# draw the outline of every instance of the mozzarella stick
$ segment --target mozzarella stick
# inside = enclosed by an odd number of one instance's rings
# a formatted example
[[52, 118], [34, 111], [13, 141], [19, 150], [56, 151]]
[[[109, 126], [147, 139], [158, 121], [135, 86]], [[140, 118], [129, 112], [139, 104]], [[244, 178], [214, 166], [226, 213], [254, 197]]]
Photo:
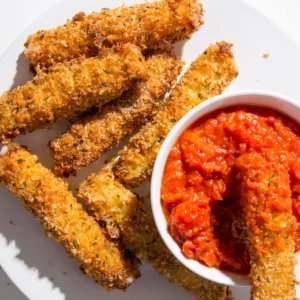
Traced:
[[99, 13], [93, 13], [89, 15], [82, 13], [77, 14], [73, 19], [66, 24], [51, 30], [43, 30], [29, 36], [25, 44], [25, 55], [31, 61], [34, 66], [46, 67], [84, 55], [89, 57], [97, 54], [97, 51], [102, 49], [103, 44], [107, 45], [130, 42], [144, 48], [149, 48], [161, 44], [173, 43], [190, 38], [191, 34], [199, 29], [203, 22], [202, 17], [203, 13], [202, 4], [198, 4], [198, 0], [164, 0], [151, 3], [144, 3], [128, 7], [124, 6], [112, 10], [104, 9]]
[[139, 184], [151, 175], [152, 169], [157, 155], [164, 140], [177, 121], [193, 108], [202, 102], [212, 97], [222, 93], [223, 91], [238, 74], [237, 68], [235, 62], [231, 49], [232, 44], [222, 41], [222, 42], [212, 45], [200, 56], [193, 62], [189, 69], [183, 76], [179, 83], [176, 85], [171, 94], [152, 121], [148, 122], [141, 130], [141, 131], [131, 138], [129, 143], [124, 149], [119, 152], [119, 160], [114, 169], [115, 175], [122, 181], [127, 184], [134, 186]]
[[74, 116], [87, 110], [94, 106], [100, 106], [113, 99], [121, 96], [122, 92], [128, 89], [133, 80], [145, 77], [145, 62], [139, 48], [130, 44], [128, 44], [115, 48], [109, 49], [103, 56], [86, 59], [75, 60], [66, 64], [59, 64], [53, 67], [49, 73], [40, 73], [31, 81], [11, 92], [5, 92], [0, 99], [0, 141], [8, 140], [20, 134], [24, 134], [51, 125], [58, 119], [65, 119]]
[[146, 210], [143, 203], [138, 198], [115, 179], [112, 171], [108, 168], [104, 168], [98, 175], [94, 174], [90, 176], [80, 185], [79, 196], [89, 211], [99, 222], [104, 223], [111, 237], [116, 238], [122, 238], [123, 242], [131, 244], [139, 257], [144, 261], [148, 262], [161, 274], [166, 276], [172, 282], [181, 286], [189, 292], [194, 294], [199, 299], [204, 300], [211, 300], [232, 299], [229, 288], [209, 281], [198, 276], [183, 266], [169, 251], [162, 240], [156, 228], [152, 214]]
[[147, 56], [146, 65], [149, 78], [139, 82], [130, 90], [122, 95], [122, 97], [103, 106], [99, 112], [88, 116], [70, 125], [67, 131], [49, 144], [50, 151], [56, 163], [55, 170], [55, 175], [67, 177], [70, 174], [76, 175], [77, 171], [96, 160], [140, 126], [151, 118], [161, 101], [164, 94], [169, 91], [173, 83], [181, 71], [182, 63], [174, 54], [172, 46], [163, 50], [151, 51]]
[[245, 154], [239, 157], [236, 164], [237, 170], [237, 178], [240, 188], [241, 205], [243, 209], [243, 218], [245, 230], [251, 258], [251, 272], [250, 276], [252, 281], [251, 299], [255, 300], [274, 299], [296, 299], [296, 278], [294, 270], [296, 262], [294, 255], [295, 248], [294, 241], [294, 237], [297, 226], [292, 210], [291, 192], [290, 185], [288, 157], [285, 153], [279, 153], [274, 150], [268, 150], [261, 153], [253, 153]]
[[56, 177], [47, 169], [37, 162], [38, 158], [27, 150], [16, 144], [11, 144], [2, 148], [0, 156], [0, 182], [9, 188], [15, 196], [17, 196], [27, 209], [44, 225], [47, 235], [55, 239], [64, 247], [70, 258], [74, 258], [83, 272], [89, 275], [97, 284], [101, 285], [108, 290], [115, 289], [126, 289], [139, 274], [138, 269], [139, 265], [138, 261], [127, 255], [121, 243], [111, 240], [105, 229], [100, 227], [93, 217], [89, 216], [69, 191], [65, 181]]

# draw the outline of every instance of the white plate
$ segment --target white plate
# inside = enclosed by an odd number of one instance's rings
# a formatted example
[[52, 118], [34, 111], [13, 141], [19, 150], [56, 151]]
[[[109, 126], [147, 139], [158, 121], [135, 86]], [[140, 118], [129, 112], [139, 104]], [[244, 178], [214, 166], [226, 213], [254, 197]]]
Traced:
[[[144, 276], [130, 287], [126, 293], [119, 291], [108, 293], [96, 285], [86, 276], [80, 273], [74, 261], [68, 259], [62, 247], [53, 240], [45, 237], [39, 224], [22, 206], [16, 198], [4, 188], [0, 187], [0, 264], [11, 279], [30, 300], [60, 300], [64, 299], [81, 300], [87, 298], [91, 300], [106, 299], [122, 299], [126, 300], [149, 299], [168, 299], [181, 300], [195, 298], [169, 283], [167, 279], [155, 273], [150, 266], [145, 265], [142, 270]], [[226, 92], [244, 89], [263, 89], [287, 95], [296, 99], [300, 99], [298, 88], [300, 81], [300, 52], [298, 47], [279, 29], [261, 14], [240, 0], [204, 0], [206, 25], [185, 44], [182, 50], [178, 47], [178, 53], [182, 53], [182, 57], [188, 63], [195, 59], [209, 44], [223, 39], [235, 43], [233, 49], [240, 72], [239, 76]], [[54, 27], [65, 22], [66, 18], [70, 17], [80, 11], [90, 12], [99, 10], [103, 7], [115, 7], [124, 3], [131, 4], [142, 2], [142, 0], [102, 0], [65, 0], [39, 18], [12, 44], [0, 61], [0, 92], [10, 89], [27, 81], [31, 76], [28, 70], [28, 64], [22, 53], [24, 43], [28, 34], [38, 30]], [[52, 130], [41, 130], [26, 136], [18, 137], [17, 142], [28, 145], [39, 157], [45, 166], [51, 167], [53, 163], [47, 150], [47, 144], [49, 140], [54, 138], [65, 128], [66, 124], [62, 122], [53, 126]], [[96, 172], [101, 169], [102, 161], [98, 161], [80, 173], [78, 177], [69, 179], [70, 187], [74, 190], [80, 181], [92, 171]], [[249, 299], [249, 288], [233, 289], [236, 299]], [[263, 58], [264, 53], [270, 53], [268, 60]], [[147, 195], [149, 191], [147, 186], [144, 191]]]

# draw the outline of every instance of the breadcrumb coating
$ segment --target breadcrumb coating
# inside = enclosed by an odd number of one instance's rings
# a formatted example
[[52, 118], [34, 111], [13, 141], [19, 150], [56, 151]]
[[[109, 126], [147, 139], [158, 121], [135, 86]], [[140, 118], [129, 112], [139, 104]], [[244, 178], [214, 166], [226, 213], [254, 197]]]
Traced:
[[78, 59], [65, 64], [58, 64], [52, 67], [49, 73], [40, 72], [33, 80], [28, 82], [23, 86], [16, 89], [11, 92], [5, 92], [0, 99], [0, 141], [8, 140], [20, 134], [24, 134], [51, 125], [58, 119], [65, 119], [81, 113], [94, 106], [100, 106], [111, 100], [121, 96], [122, 92], [128, 89], [135, 79], [140, 79], [146, 77], [145, 68], [145, 60], [138, 47], [130, 44], [126, 44], [116, 48], [109, 49], [102, 56], [86, 59]]
[[137, 196], [128, 190], [115, 179], [112, 170], [106, 167], [98, 175], [92, 174], [80, 185], [79, 196], [89, 212], [99, 221], [105, 224], [108, 231], [113, 238], [122, 238], [123, 242], [131, 244], [139, 257], [144, 261], [148, 262], [161, 274], [166, 276], [171, 281], [181, 286], [187, 291], [192, 293], [200, 300], [213, 300], [232, 299], [231, 293], [228, 287], [217, 284], [202, 278], [185, 268], [169, 251], [162, 240], [156, 228], [152, 214], [146, 210], [142, 201], [137, 198]]
[[26, 49], [25, 54], [35, 67], [39, 66], [43, 68], [53, 65], [59, 62], [64, 62], [83, 55], [88, 57], [96, 55], [99, 50], [105, 45], [130, 42], [144, 48], [150, 48], [156, 45], [168, 43], [173, 43], [190, 38], [191, 34], [199, 29], [203, 22], [202, 17], [203, 13], [202, 4], [198, 3], [198, 0], [163, 0], [151, 3], [147, 3], [130, 6], [131, 7], [124, 6], [114, 9], [104, 9], [99, 13], [93, 13], [89, 15], [82, 13], [75, 15], [73, 19], [62, 26], [49, 30], [41, 30], [34, 34], [29, 36], [25, 44]]
[[100, 227], [93, 217], [89, 216], [82, 207], [68, 190], [67, 184], [64, 180], [57, 178], [47, 169], [40, 164], [37, 157], [22, 147], [16, 144], [11, 144], [5, 147], [0, 156], [0, 182], [11, 190], [13, 194], [17, 196], [27, 209], [44, 225], [47, 235], [55, 239], [64, 247], [70, 258], [74, 258], [83, 272], [89, 275], [97, 284], [101, 285], [108, 290], [115, 289], [126, 289], [134, 279], [139, 276], [139, 261], [128, 255], [127, 255], [121, 243], [111, 240], [105, 229]]
[[122, 181], [127, 184], [134, 186], [139, 184], [151, 175], [153, 165], [163, 142], [170, 131], [183, 116], [193, 108], [202, 102], [212, 97], [222, 93], [224, 90], [238, 74], [236, 64], [231, 50], [232, 44], [223, 41], [212, 45], [192, 63], [189, 69], [183, 76], [152, 121], [148, 122], [141, 130], [141, 131], [131, 138], [129, 144], [119, 152], [119, 160], [114, 169], [115, 175]]
[[[295, 250], [294, 237], [297, 227], [296, 221], [293, 215], [288, 161], [282, 161], [286, 154], [269, 149], [260, 153], [248, 153], [239, 157], [236, 164], [237, 170], [237, 179], [240, 186], [241, 205], [243, 212], [243, 218], [244, 228], [251, 258], [251, 272], [250, 276], [252, 281], [251, 299], [255, 300], [274, 299], [296, 299], [296, 276], [294, 270], [296, 263], [294, 252]], [[281, 207], [281, 211], [271, 207], [274, 202], [279, 203]]]
[[146, 62], [147, 72], [150, 76], [149, 78], [138, 82], [133, 88], [126, 92], [119, 98], [103, 106], [99, 112], [85, 117], [70, 125], [67, 131], [49, 144], [50, 151], [56, 163], [55, 170], [55, 175], [68, 177], [71, 174], [76, 175], [77, 171], [93, 162], [117, 144], [152, 117], [158, 107], [161, 103], [162, 97], [170, 88], [180, 73], [182, 66], [182, 61], [174, 55], [173, 47], [167, 47], [169, 48], [156, 50], [148, 53]]

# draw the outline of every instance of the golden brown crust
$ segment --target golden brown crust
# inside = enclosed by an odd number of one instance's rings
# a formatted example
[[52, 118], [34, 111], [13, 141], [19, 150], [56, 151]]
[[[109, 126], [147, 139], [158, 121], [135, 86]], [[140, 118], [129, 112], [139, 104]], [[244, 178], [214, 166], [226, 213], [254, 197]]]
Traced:
[[99, 13], [93, 13], [87, 16], [83, 13], [78, 14], [64, 25], [51, 30], [43, 30], [29, 36], [25, 44], [25, 55], [32, 62], [35, 67], [48, 67], [57, 63], [66, 61], [83, 55], [89, 57], [97, 54], [97, 47], [102, 48], [103, 43], [108, 44], [123, 43], [130, 42], [145, 48], [164, 43], [173, 43], [182, 40], [188, 39], [192, 33], [199, 29], [203, 22], [202, 19], [203, 12], [202, 5], [198, 3], [198, 0], [163, 0], [151, 3], [147, 3], [136, 5], [129, 7], [120, 7], [112, 10], [104, 9]]
[[7, 92], [2, 95], [0, 99], [0, 141], [6, 140], [14, 137], [22, 133], [31, 132], [35, 130], [52, 124], [58, 119], [64, 119], [78, 114], [96, 105], [100, 106], [112, 99], [119, 97], [123, 91], [129, 88], [133, 80], [145, 77], [145, 62], [139, 48], [131, 44], [127, 44], [116, 48], [108, 49], [106, 53], [101, 57], [97, 57], [86, 59], [77, 59], [65, 64], [58, 64], [52, 67], [50, 72], [46, 74], [41, 72], [31, 81], [11, 92]]
[[[292, 210], [291, 191], [290, 187], [289, 168], [287, 162], [283, 163], [279, 163], [285, 155], [284, 153], [278, 153], [271, 149], [258, 153], [248, 153], [243, 155], [237, 159], [237, 178], [240, 185], [241, 204], [243, 209], [243, 215], [244, 229], [246, 233], [246, 240], [249, 247], [251, 259], [251, 272], [250, 276], [252, 281], [251, 299], [255, 300], [274, 299], [296, 299], [296, 276], [294, 270], [296, 262], [294, 254], [295, 249], [294, 236], [297, 226]], [[272, 203], [277, 202], [282, 206], [286, 206], [285, 210], [272, 209]]]
[[147, 55], [146, 65], [149, 78], [139, 82], [131, 89], [123, 94], [122, 97], [103, 106], [99, 112], [88, 116], [70, 125], [67, 131], [49, 144], [50, 151], [56, 163], [55, 170], [55, 174], [59, 176], [67, 176], [70, 174], [76, 175], [78, 170], [88, 165], [108, 151], [145, 122], [150, 119], [161, 102], [163, 95], [169, 90], [181, 71], [182, 63], [174, 54], [172, 46], [166, 49], [153, 51]]
[[132, 193], [115, 180], [113, 173], [109, 168], [105, 168], [97, 175], [94, 174], [90, 176], [80, 185], [79, 196], [90, 212], [99, 221], [105, 222], [109, 233], [115, 238], [121, 237], [124, 243], [130, 243], [136, 251], [138, 257], [145, 261], [150, 263], [160, 274], [167, 276], [169, 280], [181, 286], [189, 292], [193, 293], [199, 300], [213, 300], [232, 299], [231, 293], [228, 287], [217, 284], [204, 279], [198, 276], [183, 266], [169, 251], [162, 240], [156, 228], [153, 217], [150, 212], [146, 210], [142, 202]]
[[152, 170], [155, 160], [163, 141], [179, 119], [180, 119], [191, 109], [202, 102], [216, 95], [221, 94], [224, 90], [238, 74], [237, 68], [231, 49], [232, 45], [224, 41], [209, 47], [191, 66], [173, 90], [170, 96], [151, 122], [147, 123], [130, 141], [128, 145], [122, 150], [119, 153], [120, 158], [114, 170], [116, 176], [121, 180], [126, 183], [134, 186], [139, 184], [151, 175]]
[[65, 181], [56, 177], [47, 169], [37, 162], [38, 158], [20, 146], [15, 144], [10, 144], [7, 152], [4, 156], [0, 157], [0, 182], [9, 188], [22, 202], [27, 209], [36, 216], [39, 221], [45, 226], [47, 235], [56, 239], [64, 247], [70, 258], [75, 258], [82, 271], [92, 277], [94, 281], [109, 290], [116, 288], [119, 289], [125, 289], [139, 274], [137, 260], [127, 257], [121, 244], [116, 241], [112, 241], [107, 234], [106, 230], [100, 227], [96, 221], [85, 212], [81, 204], [73, 197], [72, 193], [68, 191], [67, 185]]

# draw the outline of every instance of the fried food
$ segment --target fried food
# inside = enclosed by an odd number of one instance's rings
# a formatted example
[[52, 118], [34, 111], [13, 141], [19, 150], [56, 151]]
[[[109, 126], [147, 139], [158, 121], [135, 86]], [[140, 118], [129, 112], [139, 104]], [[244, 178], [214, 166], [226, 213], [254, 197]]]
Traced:
[[58, 176], [67, 176], [70, 174], [76, 175], [77, 171], [96, 160], [140, 126], [150, 119], [161, 102], [163, 95], [169, 90], [181, 71], [182, 63], [174, 54], [172, 46], [167, 49], [152, 51], [147, 55], [146, 65], [149, 78], [139, 82], [130, 90], [126, 92], [118, 99], [103, 106], [100, 111], [84, 118], [70, 125], [67, 131], [49, 144], [50, 151], [56, 163], [55, 172]]
[[4, 141], [12, 138], [20, 134], [24, 134], [53, 124], [58, 119], [64, 119], [81, 113], [94, 106], [101, 106], [110, 100], [121, 96], [122, 92], [128, 89], [134, 80], [145, 77], [145, 62], [139, 48], [131, 44], [127, 44], [116, 48], [108, 49], [106, 54], [100, 57], [85, 59], [74, 60], [65, 64], [59, 64], [53, 67], [50, 72], [46, 74], [41, 72], [31, 81], [11, 92], [7, 92], [2, 95], [0, 99], [0, 141]]
[[93, 174], [86, 179], [81, 185], [79, 191], [79, 196], [91, 214], [99, 221], [105, 224], [108, 231], [113, 238], [122, 238], [125, 243], [130, 243], [135, 250], [139, 258], [150, 263], [160, 274], [167, 276], [169, 280], [181, 286], [189, 292], [193, 293], [198, 299], [207, 300], [211, 300], [232, 299], [230, 291], [227, 287], [209, 281], [198, 276], [183, 266], [169, 251], [162, 240], [157, 230], [151, 213], [147, 211], [142, 202], [138, 198], [115, 179], [113, 173], [110, 168], [106, 167], [97, 175]]
[[8, 146], [4, 146], [1, 151], [0, 162], [0, 183], [8, 187], [21, 201], [24, 205], [45, 227], [47, 235], [55, 239], [64, 247], [70, 258], [74, 258], [84, 273], [88, 274], [96, 283], [101, 285], [108, 290], [115, 289], [126, 289], [139, 275], [139, 262], [135, 259], [126, 253], [121, 243], [111, 240], [106, 230], [100, 227], [93, 217], [89, 216], [69, 191], [66, 182], [60, 178], [56, 178], [51, 172], [40, 164], [37, 157], [22, 147], [16, 144], [11, 144]]
[[43, 30], [29, 36], [25, 44], [26, 49], [25, 54], [35, 67], [48, 67], [59, 62], [64, 62], [83, 55], [89, 57], [97, 54], [98, 49], [102, 49], [103, 45], [130, 42], [144, 48], [152, 47], [161, 44], [178, 42], [189, 38], [193, 32], [197, 31], [203, 23], [202, 18], [203, 13], [202, 4], [198, 4], [198, 0], [163, 0], [158, 2], [140, 4], [128, 7], [123, 6], [112, 10], [104, 9], [99, 13], [93, 13], [89, 15], [82, 13], [77, 14], [72, 20], [63, 25], [51, 30]]
[[277, 152], [274, 150], [270, 149], [259, 153], [248, 153], [239, 157], [236, 164], [237, 170], [237, 177], [240, 188], [241, 204], [243, 212], [243, 219], [245, 231], [247, 236], [246, 240], [250, 251], [251, 261], [251, 274], [252, 286], [251, 299], [257, 300], [270, 299], [296, 299], [296, 279], [294, 268], [296, 261], [294, 255], [295, 247], [294, 240], [294, 236], [296, 232], [297, 226], [292, 210], [292, 205], [289, 172], [288, 156], [283, 152]]
[[220, 94], [231, 82], [238, 74], [237, 68], [235, 62], [231, 49], [232, 44], [223, 41], [214, 45], [210, 45], [208, 49], [194, 61], [189, 69], [175, 87], [169, 97], [151, 122], [148, 122], [135, 136], [131, 138], [129, 143], [124, 149], [119, 152], [119, 160], [114, 169], [115, 175], [124, 182], [134, 186], [139, 184], [151, 175], [152, 168], [160, 148], [164, 140], [177, 121], [183, 117], [186, 113], [197, 105], [213, 96]]

